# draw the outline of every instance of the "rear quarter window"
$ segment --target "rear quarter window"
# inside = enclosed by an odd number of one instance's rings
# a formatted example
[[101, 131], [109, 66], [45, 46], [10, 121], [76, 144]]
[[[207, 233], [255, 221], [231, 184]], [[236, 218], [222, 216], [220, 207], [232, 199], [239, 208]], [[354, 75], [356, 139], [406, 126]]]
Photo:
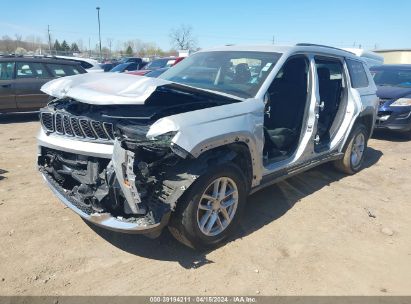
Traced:
[[63, 64], [47, 64], [47, 65], [51, 72], [54, 77], [59, 77], [70, 76], [79, 74], [83, 73], [83, 71], [80, 65], [76, 66]]
[[359, 88], [368, 87], [369, 83], [368, 77], [363, 64], [359, 61], [348, 59], [346, 60], [351, 80], [352, 87], [355, 88]]

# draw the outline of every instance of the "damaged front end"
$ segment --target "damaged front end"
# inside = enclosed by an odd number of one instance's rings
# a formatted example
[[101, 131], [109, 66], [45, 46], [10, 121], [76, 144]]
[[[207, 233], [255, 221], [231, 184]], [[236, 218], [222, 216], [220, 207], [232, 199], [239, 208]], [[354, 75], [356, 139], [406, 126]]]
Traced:
[[174, 205], [167, 200], [168, 196], [176, 191], [164, 181], [172, 168], [184, 159], [172, 152], [170, 144], [171, 136], [163, 136], [159, 139], [154, 140], [130, 138], [120, 134], [114, 142], [112, 160], [73, 154], [42, 147], [38, 162], [39, 167], [46, 181], [54, 192], [66, 205], [85, 219], [98, 225], [113, 230], [134, 233], [142, 233], [156, 237], [167, 223], [172, 209]]
[[[178, 126], [174, 125], [165, 132], [159, 124], [154, 128], [155, 123], [164, 118], [183, 113], [235, 103], [239, 100], [174, 84], [167, 84], [156, 88], [143, 103], [139, 102], [123, 104], [82, 102], [74, 98], [75, 94], [57, 99], [40, 111], [42, 130], [38, 138], [39, 144], [38, 166], [45, 180], [52, 190], [64, 204], [88, 221], [108, 229], [129, 233], [141, 233], [155, 238], [167, 224], [179, 198], [198, 176], [207, 170], [208, 157], [196, 158], [173, 142], [173, 138], [178, 135]], [[79, 99], [87, 95], [83, 92]]]

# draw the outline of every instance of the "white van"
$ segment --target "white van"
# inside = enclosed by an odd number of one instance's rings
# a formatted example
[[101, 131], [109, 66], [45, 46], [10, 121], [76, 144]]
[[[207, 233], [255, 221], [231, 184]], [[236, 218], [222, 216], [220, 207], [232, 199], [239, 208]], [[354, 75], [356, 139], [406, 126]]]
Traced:
[[342, 48], [345, 50], [355, 54], [356, 55], [360, 57], [367, 63], [369, 67], [381, 65], [385, 64], [384, 63], [384, 57], [374, 52], [358, 48]]

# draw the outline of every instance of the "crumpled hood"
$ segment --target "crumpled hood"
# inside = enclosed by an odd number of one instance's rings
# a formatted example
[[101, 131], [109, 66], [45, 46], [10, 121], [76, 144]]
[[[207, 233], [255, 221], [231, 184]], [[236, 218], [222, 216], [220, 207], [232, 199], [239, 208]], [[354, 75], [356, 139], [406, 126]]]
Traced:
[[124, 104], [144, 104], [145, 100], [160, 86], [170, 84], [171, 82], [157, 78], [152, 78], [116, 73], [88, 73], [79, 75], [65, 77], [53, 80], [42, 86], [41, 91], [56, 98], [61, 98], [68, 97], [84, 103], [99, 105]]

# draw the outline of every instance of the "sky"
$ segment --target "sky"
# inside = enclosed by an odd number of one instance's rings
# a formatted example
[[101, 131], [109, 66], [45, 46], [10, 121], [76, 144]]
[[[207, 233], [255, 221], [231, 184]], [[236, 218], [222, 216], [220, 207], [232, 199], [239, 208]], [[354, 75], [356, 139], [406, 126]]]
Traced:
[[153, 42], [165, 50], [171, 49], [169, 34], [171, 29], [184, 24], [191, 26], [199, 47], [204, 48], [228, 44], [272, 44], [294, 44], [300, 42], [324, 44], [340, 47], [385, 48], [411, 48], [411, 35], [409, 22], [411, 7], [411, 0], [311, 0], [288, 0], [284, 1], [272, 0], [237, 1], [227, 0], [190, 1], [140, 0], [74, 0], [66, 1], [36, 0], [31, 1], [27, 0], [11, 1], [1, 0], [2, 16], [0, 20], [0, 36], [20, 34], [24, 38], [30, 35], [38, 36], [47, 42], [47, 26], [50, 25], [52, 39], [67, 40], [70, 44], [81, 39], [86, 48], [90, 38], [92, 49], [98, 43], [98, 27], [96, 6], [100, 6], [102, 45], [107, 46], [107, 39], [113, 39], [113, 47], [120, 45], [120, 41], [139, 39], [146, 42]]

